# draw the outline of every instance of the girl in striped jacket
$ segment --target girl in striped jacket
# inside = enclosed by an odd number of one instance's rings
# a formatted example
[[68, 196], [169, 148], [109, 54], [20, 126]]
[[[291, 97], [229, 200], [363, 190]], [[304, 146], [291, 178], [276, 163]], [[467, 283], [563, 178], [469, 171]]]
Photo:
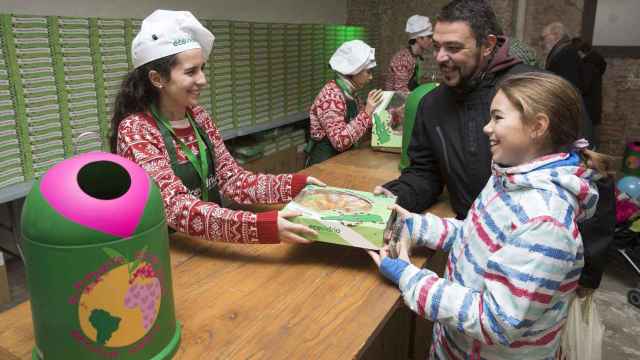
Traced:
[[[410, 213], [399, 207], [395, 208], [399, 215], [391, 235], [391, 244], [398, 244], [400, 256], [395, 259], [388, 257], [388, 247], [371, 254], [385, 276], [399, 286], [406, 303], [413, 311], [435, 322], [430, 358], [435, 359], [553, 359], [559, 357], [560, 338], [583, 265], [583, 243], [576, 223], [593, 216], [599, 196], [593, 181], [606, 174], [607, 157], [585, 149], [585, 140], [577, 141], [582, 110], [580, 98], [571, 85], [555, 75], [527, 73], [505, 79], [500, 85], [491, 105], [491, 117], [484, 130], [490, 140], [493, 162], [493, 175], [472, 206], [465, 220], [445, 219], [429, 214], [423, 215]], [[420, 269], [410, 263], [407, 250], [408, 246], [424, 246], [450, 252], [443, 279], [428, 269]]]

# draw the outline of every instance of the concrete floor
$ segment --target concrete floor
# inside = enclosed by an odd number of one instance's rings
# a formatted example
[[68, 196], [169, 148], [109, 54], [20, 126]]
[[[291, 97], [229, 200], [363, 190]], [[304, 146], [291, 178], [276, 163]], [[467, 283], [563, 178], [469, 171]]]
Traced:
[[640, 309], [628, 303], [627, 298], [627, 292], [630, 288], [640, 286], [640, 275], [636, 273], [634, 269], [624, 261], [621, 256], [612, 255], [610, 265], [607, 269], [600, 287], [594, 295], [600, 316], [605, 327], [605, 334], [603, 344], [603, 360], [623, 360], [640, 359]]
[[[640, 276], [621, 257], [614, 254], [603, 280], [600, 288], [594, 295], [598, 310], [605, 327], [605, 335], [603, 343], [603, 360], [625, 360], [640, 359], [640, 309], [629, 304], [627, 300], [627, 292], [630, 288], [640, 285]], [[10, 304], [0, 305], [0, 312], [10, 308], [29, 298], [25, 285], [26, 281], [22, 262], [18, 259], [14, 258], [7, 261], [9, 279], [13, 300]]]

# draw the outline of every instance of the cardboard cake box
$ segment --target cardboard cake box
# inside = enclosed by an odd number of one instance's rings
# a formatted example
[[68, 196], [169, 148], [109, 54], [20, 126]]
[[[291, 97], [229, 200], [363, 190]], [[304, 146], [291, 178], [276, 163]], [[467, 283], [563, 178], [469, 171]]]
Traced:
[[402, 145], [402, 141], [404, 110], [404, 106], [406, 101], [406, 97], [398, 92], [390, 91], [384, 91], [382, 100], [380, 104], [373, 113], [373, 119], [371, 143], [373, 149], [392, 152], [400, 152]]
[[376, 250], [383, 246], [383, 232], [391, 211], [387, 208], [395, 203], [395, 197], [377, 196], [372, 193], [333, 187], [321, 187], [313, 185], [307, 185], [292, 202], [287, 205], [284, 210], [297, 211], [303, 215], [289, 219], [293, 222], [306, 225], [318, 232], [318, 237], [313, 239], [317, 241]]

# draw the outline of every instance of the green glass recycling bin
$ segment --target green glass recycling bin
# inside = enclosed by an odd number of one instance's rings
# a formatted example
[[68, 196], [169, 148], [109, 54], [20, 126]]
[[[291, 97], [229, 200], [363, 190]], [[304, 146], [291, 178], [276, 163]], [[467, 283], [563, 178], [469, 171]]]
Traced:
[[167, 228], [159, 190], [143, 169], [129, 160], [105, 152], [91, 152], [60, 162], [43, 175], [26, 198], [22, 214], [22, 246], [24, 254], [36, 344], [32, 354], [33, 360], [64, 359], [171, 359], [179, 347], [181, 331], [175, 317]]

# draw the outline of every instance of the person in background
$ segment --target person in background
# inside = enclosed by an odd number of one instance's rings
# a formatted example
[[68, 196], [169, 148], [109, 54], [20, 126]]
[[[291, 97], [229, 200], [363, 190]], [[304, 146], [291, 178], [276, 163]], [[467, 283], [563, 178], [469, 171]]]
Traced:
[[[422, 213], [437, 201], [446, 184], [451, 206], [457, 217], [462, 220], [491, 175], [491, 155], [489, 139], [481, 132], [490, 117], [490, 102], [496, 92], [496, 84], [506, 76], [526, 72], [543, 71], [525, 64], [510, 52], [511, 38], [492, 34], [499, 28], [495, 14], [485, 1], [454, 0], [443, 7], [436, 19], [433, 38], [434, 54], [442, 75], [442, 82], [439, 87], [425, 96], [420, 103], [408, 151], [410, 165], [403, 170], [399, 178], [374, 189], [374, 193], [383, 193], [397, 196], [397, 204], [412, 212]], [[579, 225], [585, 242], [585, 266], [580, 281], [580, 295], [586, 295], [592, 289], [599, 288], [615, 226], [615, 211], [614, 182], [606, 177], [598, 182], [600, 197], [595, 217]], [[584, 115], [581, 128], [588, 127], [588, 117]], [[589, 139], [583, 130], [582, 136]]]
[[565, 26], [559, 22], [554, 22], [544, 27], [541, 36], [543, 46], [547, 54], [545, 65], [545, 69], [563, 78], [568, 81], [578, 89], [579, 69], [580, 59], [577, 50], [571, 44], [571, 39]]
[[209, 114], [197, 103], [200, 92], [208, 84], [203, 69], [213, 47], [214, 37], [190, 12], [157, 10], [142, 21], [141, 30], [133, 40], [131, 51], [134, 68], [124, 80], [115, 103], [110, 140], [112, 151], [139, 164], [157, 184], [160, 190], [169, 227], [185, 234], [217, 241], [249, 243], [308, 242], [301, 235], [315, 236], [316, 232], [306, 226], [294, 224], [286, 219], [298, 214], [273, 211], [258, 213], [232, 210], [221, 206], [222, 195], [243, 204], [260, 203], [270, 204], [289, 202], [308, 183], [323, 185], [319, 180], [299, 174], [268, 175], [251, 173], [241, 168], [230, 155], [217, 128]]
[[364, 88], [372, 79], [371, 69], [376, 66], [375, 57], [375, 49], [360, 40], [352, 40], [344, 43], [337, 49], [330, 59], [329, 64], [336, 73], [336, 79], [327, 82], [315, 99], [309, 110], [310, 124], [310, 140], [306, 150], [307, 156], [306, 165], [310, 166], [328, 159], [353, 147], [372, 126], [372, 113], [382, 100], [382, 90], [372, 90], [368, 95], [366, 106], [362, 105], [355, 92]]
[[597, 127], [600, 125], [602, 112], [602, 80], [607, 67], [607, 63], [600, 53], [594, 50], [591, 45], [582, 40], [580, 37], [572, 39], [572, 46], [576, 49], [581, 60], [579, 69], [578, 86], [582, 94], [586, 109], [594, 127], [593, 134], [593, 142], [595, 146], [599, 146], [599, 132]]
[[428, 17], [417, 15], [413, 15], [407, 21], [405, 30], [409, 37], [408, 46], [400, 50], [391, 58], [388, 70], [384, 89], [390, 91], [396, 91], [401, 93], [406, 96], [419, 85], [424, 74], [421, 70], [423, 59], [423, 54], [431, 47], [433, 34], [431, 22]]
[[[413, 311], [426, 318], [435, 321], [430, 359], [490, 359], [494, 360], [559, 359], [562, 333], [584, 263], [584, 248], [578, 223], [594, 215], [598, 201], [597, 178], [607, 177], [611, 164], [606, 156], [587, 150], [588, 142], [579, 138], [583, 107], [581, 97], [570, 83], [554, 74], [536, 72], [508, 76], [500, 82], [490, 108], [490, 119], [483, 129], [490, 143], [492, 158], [492, 175], [474, 202], [463, 220], [411, 213], [396, 205], [398, 216], [388, 243], [399, 245], [398, 258], [388, 258], [389, 247], [370, 253], [383, 275], [400, 287], [405, 302]], [[412, 265], [407, 251], [410, 245], [449, 252], [444, 278], [431, 271]]]

